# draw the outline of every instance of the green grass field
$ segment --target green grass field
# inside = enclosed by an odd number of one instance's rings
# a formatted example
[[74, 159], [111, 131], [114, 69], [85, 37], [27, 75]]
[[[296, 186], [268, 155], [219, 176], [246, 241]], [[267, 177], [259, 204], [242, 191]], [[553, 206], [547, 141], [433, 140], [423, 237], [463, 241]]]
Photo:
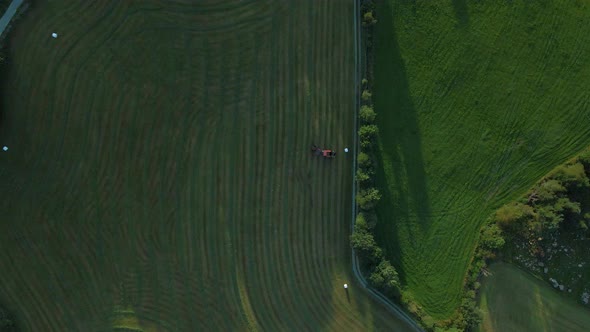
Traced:
[[458, 0], [450, 1], [411, 1], [389, 0], [380, 2], [376, 30], [375, 104], [381, 135], [380, 143], [382, 172], [379, 177], [384, 198], [379, 208], [380, 224], [376, 233], [399, 270], [401, 279], [428, 314], [437, 319], [447, 318], [458, 305], [464, 277], [476, 243], [479, 228], [488, 216], [503, 203], [522, 194], [547, 172], [590, 143], [589, 109], [590, 95], [586, 86], [590, 83], [590, 25], [580, 24], [590, 19], [589, 3], [582, 1], [526, 1], [482, 2]]
[[583, 307], [565, 298], [541, 280], [535, 278], [515, 266], [504, 263], [492, 264], [489, 270], [491, 275], [483, 279], [479, 302], [484, 315], [480, 331], [485, 332], [499, 331], [503, 332], [564, 331], [572, 332], [579, 331], [587, 331], [590, 324], [590, 311]]
[[[309, 151], [310, 143], [327, 144], [339, 151], [352, 144], [355, 103], [352, 1], [207, 1], [180, 1], [38, 1], [13, 30], [3, 78], [0, 143], [10, 149], [0, 153], [0, 217], [0, 301], [15, 311], [25, 331], [81, 331], [128, 330], [159, 331], [402, 330], [406, 327], [373, 301], [353, 282], [349, 242], [351, 210], [351, 156], [339, 155], [332, 161], [314, 159]], [[352, 284], [347, 295], [341, 285]]]

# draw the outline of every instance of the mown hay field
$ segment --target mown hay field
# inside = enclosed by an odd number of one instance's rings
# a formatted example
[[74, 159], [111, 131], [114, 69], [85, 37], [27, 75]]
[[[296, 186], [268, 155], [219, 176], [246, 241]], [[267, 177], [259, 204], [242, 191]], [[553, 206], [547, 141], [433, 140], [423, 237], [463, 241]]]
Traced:
[[[74, 331], [131, 330], [155, 331], [330, 330], [404, 330], [404, 326], [357, 287], [350, 272], [351, 157], [341, 153], [332, 161], [314, 159], [309, 152], [310, 143], [327, 144], [339, 151], [352, 144], [355, 109], [353, 1], [210, 1], [37, 1], [11, 34], [8, 61], [3, 71], [1, 143], [10, 149], [0, 155], [0, 248], [0, 301], [14, 311], [25, 331]], [[341, 285], [351, 284], [347, 295]]]
[[479, 329], [483, 332], [500, 331], [504, 332], [519, 331], [525, 332], [530, 331], [587, 331], [590, 324], [590, 311], [572, 300], [565, 297], [547, 284], [514, 266], [506, 263], [497, 263], [490, 266], [490, 276], [483, 278], [479, 302], [483, 313], [483, 321]]
[[411, 1], [390, 0], [381, 2], [377, 9], [375, 103], [381, 135], [380, 149], [383, 172], [379, 176], [383, 198], [379, 208], [378, 240], [385, 246], [410, 293], [434, 319], [447, 319], [459, 303], [464, 277], [475, 247], [480, 226], [499, 206], [522, 194], [551, 169], [590, 144], [590, 95], [586, 86], [590, 83], [590, 25], [580, 24], [590, 19], [589, 3], [581, 1]]

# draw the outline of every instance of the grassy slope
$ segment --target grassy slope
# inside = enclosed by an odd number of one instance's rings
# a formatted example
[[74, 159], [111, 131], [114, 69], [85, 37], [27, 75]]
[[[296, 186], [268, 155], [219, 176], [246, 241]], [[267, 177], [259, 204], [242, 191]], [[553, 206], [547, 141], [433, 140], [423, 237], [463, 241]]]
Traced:
[[382, 136], [381, 145], [383, 172], [379, 175], [384, 198], [379, 210], [381, 219], [379, 240], [393, 257], [408, 288], [434, 318], [446, 318], [458, 304], [463, 278], [475, 245], [479, 227], [489, 214], [502, 203], [521, 194], [550, 169], [590, 143], [588, 84], [590, 80], [590, 26], [580, 23], [590, 19], [590, 12], [585, 2], [559, 1], [470, 2], [460, 1], [406, 1], [390, 0], [381, 2], [378, 10], [375, 102]]
[[[339, 150], [351, 144], [354, 109], [352, 2], [280, 1], [236, 1], [204, 1], [194, 6], [182, 1], [39, 1], [14, 30], [2, 97], [3, 114], [0, 141], [11, 149], [0, 155], [0, 217], [0, 302], [12, 304], [27, 331], [99, 331], [115, 327], [150, 331], [249, 330], [403, 330], [404, 326], [353, 284], [345, 294], [341, 284], [352, 281], [348, 241], [350, 220], [351, 161], [343, 155], [329, 162], [310, 157], [310, 142], [326, 143]], [[49, 38], [52, 31], [59, 32], [59, 39]]]
[[544, 282], [535, 278], [512, 265], [503, 263], [493, 264], [489, 269], [492, 275], [483, 280], [480, 299], [480, 306], [485, 314], [480, 330], [484, 332], [500, 331], [505, 332], [517, 331], [521, 332], [534, 331], [587, 331], [590, 324], [590, 311], [559, 294]]

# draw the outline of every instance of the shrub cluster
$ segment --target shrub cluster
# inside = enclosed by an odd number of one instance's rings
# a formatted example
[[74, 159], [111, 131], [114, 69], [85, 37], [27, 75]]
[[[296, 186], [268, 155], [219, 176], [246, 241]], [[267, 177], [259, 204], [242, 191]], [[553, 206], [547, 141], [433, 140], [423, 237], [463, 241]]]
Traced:
[[497, 210], [494, 216], [494, 220], [500, 228], [510, 236], [523, 239], [531, 245], [531, 254], [540, 258], [544, 257], [543, 239], [552, 237], [560, 232], [572, 231], [589, 235], [590, 217], [590, 206], [587, 199], [590, 195], [590, 181], [587, 175], [590, 170], [590, 150], [587, 150], [577, 157], [556, 169], [540, 181], [523, 197], [517, 201], [506, 205]]

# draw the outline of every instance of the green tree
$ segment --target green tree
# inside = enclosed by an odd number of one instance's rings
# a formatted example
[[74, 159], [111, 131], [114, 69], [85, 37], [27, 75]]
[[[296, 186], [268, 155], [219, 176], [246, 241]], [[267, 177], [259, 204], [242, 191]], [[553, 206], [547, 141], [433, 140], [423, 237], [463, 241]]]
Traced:
[[[555, 211], [554, 206], [548, 205], [544, 205], [537, 208], [537, 210], [542, 227], [549, 229], [557, 229], [560, 225], [563, 220], [563, 216], [560, 212]], [[536, 229], [537, 233], [543, 230], [541, 229]]]
[[361, 169], [358, 169], [356, 173], [356, 179], [359, 184], [364, 185], [362, 184], [367, 184], [371, 178], [370, 176]]
[[356, 197], [356, 201], [359, 205], [362, 210], [369, 210], [374, 208], [381, 198], [381, 195], [377, 189], [372, 188], [362, 190], [358, 193]]
[[482, 315], [480, 310], [476, 306], [475, 300], [470, 298], [463, 298], [461, 306], [461, 311], [464, 321], [465, 325], [465, 329], [469, 331], [476, 327], [480, 324]]
[[365, 219], [364, 214], [360, 214], [356, 217], [354, 230], [350, 238], [351, 245], [357, 252], [360, 258], [366, 260], [369, 264], [374, 264], [382, 259], [383, 255], [382, 249], [378, 247], [373, 235], [370, 231], [370, 226]]
[[361, 95], [362, 100], [366, 102], [369, 102], [371, 99], [372, 95], [370, 91], [368, 90], [364, 90]]
[[364, 152], [360, 152], [357, 157], [357, 160], [359, 167], [366, 171], [372, 166], [372, 161], [368, 154]]
[[378, 127], [375, 125], [362, 125], [359, 129], [359, 136], [360, 144], [362, 148], [370, 148], [372, 147], [377, 136], [379, 131], [378, 132]]
[[363, 20], [362, 25], [365, 27], [369, 27], [377, 23], [377, 20], [375, 19], [372, 11], [367, 11], [363, 16]]
[[370, 275], [369, 279], [372, 285], [379, 290], [390, 296], [399, 296], [400, 290], [400, 283], [398, 273], [388, 260], [384, 259], [376, 266], [374, 271]]
[[566, 189], [561, 183], [561, 182], [555, 179], [548, 179], [548, 180], [540, 184], [531, 196], [534, 196], [538, 201], [543, 202], [551, 201], [557, 198], [557, 195], [566, 191]]
[[373, 124], [376, 116], [376, 114], [373, 108], [367, 105], [362, 105], [359, 112], [359, 117], [361, 120], [363, 124]]
[[367, 221], [364, 213], [358, 213], [355, 219], [355, 230], [366, 231], [369, 229]]
[[372, 234], [365, 229], [355, 229], [355, 230], [351, 236], [351, 244], [353, 248], [365, 252], [372, 252], [376, 246], [376, 242]]
[[483, 229], [481, 233], [481, 244], [484, 248], [492, 250], [500, 249], [504, 246], [505, 242], [504, 238], [502, 236], [502, 231], [497, 224], [493, 223], [491, 224], [487, 224]]
[[569, 212], [573, 214], [580, 215], [581, 211], [580, 203], [572, 201], [567, 197], [562, 197], [558, 199], [557, 200], [554, 205], [554, 210], [561, 213], [565, 212]]
[[506, 228], [514, 226], [534, 217], [535, 213], [531, 206], [520, 203], [511, 203], [501, 207], [501, 208], [496, 211], [495, 216], [495, 220], [500, 227]]
[[555, 174], [555, 178], [559, 180], [567, 187], [586, 188], [590, 187], [590, 181], [586, 175], [583, 164], [577, 161], [576, 163], [563, 166], [558, 169]]

